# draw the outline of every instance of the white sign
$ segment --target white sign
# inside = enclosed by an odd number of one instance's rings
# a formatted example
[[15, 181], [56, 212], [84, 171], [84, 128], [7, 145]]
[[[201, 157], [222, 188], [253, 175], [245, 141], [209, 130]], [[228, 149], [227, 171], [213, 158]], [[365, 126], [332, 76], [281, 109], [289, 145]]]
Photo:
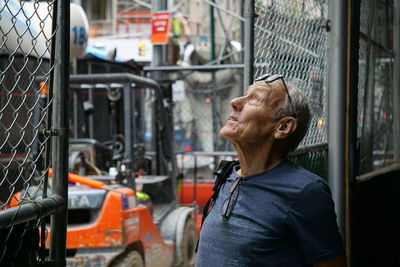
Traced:
[[179, 102], [185, 100], [185, 85], [183, 80], [177, 80], [176, 82], [172, 84], [172, 96], [173, 102]]

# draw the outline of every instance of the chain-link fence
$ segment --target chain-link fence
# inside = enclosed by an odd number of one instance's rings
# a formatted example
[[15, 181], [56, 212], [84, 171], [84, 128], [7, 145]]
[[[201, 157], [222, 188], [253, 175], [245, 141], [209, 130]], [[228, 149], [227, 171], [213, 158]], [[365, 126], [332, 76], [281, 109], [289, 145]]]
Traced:
[[[293, 160], [327, 178], [326, 86], [327, 34], [325, 27], [327, 19], [327, 1], [281, 1], [255, 1], [255, 8], [256, 18], [254, 28], [255, 33], [254, 52], [255, 77], [267, 73], [276, 73], [283, 74], [286, 79], [305, 92], [309, 98], [313, 116], [309, 132], [300, 146], [300, 151], [292, 155]], [[224, 68], [220, 64], [221, 70], [203, 72], [195, 71], [185, 71], [177, 72], [170, 76], [171, 80], [175, 81], [172, 86], [174, 102], [174, 118], [176, 151], [199, 151], [206, 152], [234, 150], [229, 141], [219, 136], [219, 131], [232, 111], [228, 101], [243, 93], [243, 68], [235, 69]], [[222, 44], [235, 44], [235, 39], [240, 40], [240, 20], [235, 19], [224, 11], [221, 3], [217, 3], [222, 9], [216, 8], [216, 31], [224, 33], [225, 41], [216, 39], [216, 43], [220, 52], [220, 56], [227, 55], [231, 64], [240, 63], [241, 48], [226, 51], [220, 50]], [[218, 160], [213, 156], [198, 156], [196, 174], [199, 180], [210, 178], [210, 173]], [[195, 44], [195, 57], [203, 60], [192, 60], [192, 63], [200, 62], [204, 63], [204, 51], [210, 52], [211, 36], [203, 36], [204, 42], [192, 38], [191, 42]], [[191, 179], [195, 176], [193, 166], [193, 157], [186, 153], [178, 159], [178, 165], [184, 168], [186, 178]], [[176, 12], [183, 14], [191, 14], [191, 5], [181, 5]], [[227, 11], [240, 15], [239, 2], [229, 1], [235, 4]], [[203, 3], [196, 9], [197, 13], [209, 12], [210, 6]], [[193, 31], [193, 23], [197, 22], [189, 16], [188, 27], [189, 31]], [[205, 29], [210, 30], [212, 26], [208, 20], [199, 29]], [[205, 56], [211, 61], [210, 55]]]
[[361, 1], [360, 32], [359, 84], [358, 107], [358, 137], [360, 141], [360, 173], [365, 173], [382, 167], [392, 163], [393, 155], [393, 135], [392, 130], [393, 118], [392, 113], [393, 109], [392, 102], [392, 85], [394, 76], [393, 69], [393, 54], [392, 50], [393, 34], [393, 1], [384, 2], [365, 0]]
[[197, 71], [178, 73], [176, 81], [172, 85], [173, 98], [174, 102], [174, 120], [176, 151], [230, 151], [233, 149], [230, 144], [226, 139], [220, 137], [219, 131], [226, 121], [231, 111], [229, 103], [231, 99], [240, 95], [242, 84], [242, 69], [222, 69], [222, 70], [202, 72]]
[[33, 2], [10, 0], [0, 0], [0, 177], [0, 266], [31, 266], [40, 261], [45, 261], [46, 256], [45, 245], [48, 234], [46, 223], [46, 216], [53, 214], [63, 199], [53, 196], [47, 197], [47, 187], [49, 182], [47, 178], [47, 171], [50, 166], [50, 125], [53, 102], [53, 91], [50, 85], [53, 80], [54, 57], [51, 52], [54, 42], [56, 30], [52, 31], [52, 21], [56, 19], [56, 1], [37, 1]]
[[[294, 85], [306, 93], [309, 99], [312, 117], [309, 131], [299, 147], [303, 153], [293, 153], [293, 159], [305, 167], [314, 171], [326, 178], [327, 164], [327, 151], [324, 145], [327, 141], [327, 132], [326, 123], [327, 119], [326, 90], [327, 33], [325, 27], [327, 19], [327, 1], [313, 0], [301, 1], [275, 0], [273, 1], [255, 1], [255, 11], [257, 15], [255, 22], [254, 48], [255, 70], [255, 77], [266, 73], [281, 74]], [[307, 156], [307, 147], [313, 147]], [[317, 146], [321, 151], [315, 152]]]
[[231, 113], [230, 100], [242, 94], [243, 69], [238, 65], [231, 65], [229, 69], [222, 66], [216, 66], [215, 70], [211, 65], [208, 70], [188, 70], [171, 72], [166, 83], [171, 85], [171, 89], [173, 104], [174, 140], [178, 166], [183, 175], [183, 184], [178, 187], [178, 196], [181, 204], [197, 204], [197, 211], [201, 212], [204, 205], [210, 194], [213, 182], [213, 172], [220, 159], [226, 159], [225, 154], [235, 154], [232, 144], [226, 139], [221, 137], [219, 132]]

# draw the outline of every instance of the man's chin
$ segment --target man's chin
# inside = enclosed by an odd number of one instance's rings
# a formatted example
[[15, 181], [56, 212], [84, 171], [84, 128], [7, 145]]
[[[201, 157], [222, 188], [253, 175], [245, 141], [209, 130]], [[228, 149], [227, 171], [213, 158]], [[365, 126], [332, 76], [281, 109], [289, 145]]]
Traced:
[[233, 135], [233, 133], [232, 129], [225, 126], [222, 128], [221, 128], [220, 132], [220, 136], [230, 139]]

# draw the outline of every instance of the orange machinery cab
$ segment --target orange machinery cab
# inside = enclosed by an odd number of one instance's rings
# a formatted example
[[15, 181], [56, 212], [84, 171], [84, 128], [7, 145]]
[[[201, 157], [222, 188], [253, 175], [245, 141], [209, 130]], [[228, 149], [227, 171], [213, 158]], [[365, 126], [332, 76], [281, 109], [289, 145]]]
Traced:
[[[171, 266], [173, 261], [174, 251], [174, 242], [165, 242], [161, 236], [157, 226], [153, 223], [153, 219], [148, 207], [144, 205], [138, 205], [134, 190], [120, 185], [110, 186], [111, 190], [92, 188], [82, 185], [69, 186], [68, 199], [68, 218], [67, 245], [68, 265], [85, 264], [100, 266], [109, 266], [118, 256], [121, 257], [128, 251], [138, 251], [142, 256], [147, 266]], [[50, 238], [46, 240], [49, 242]]]
[[[69, 185], [68, 192], [67, 262], [69, 266], [125, 266], [132, 259], [131, 255], [141, 258], [146, 267], [150, 267], [194, 265], [194, 249], [197, 239], [193, 217], [193, 208], [177, 206], [173, 196], [169, 194], [167, 188], [171, 187], [171, 180], [166, 176], [149, 175], [140, 177], [144, 191], [153, 199], [150, 206], [138, 202], [135, 192], [131, 188], [121, 185], [110, 185], [105, 189], [93, 188], [83, 185]], [[46, 242], [51, 242], [49, 237]]]

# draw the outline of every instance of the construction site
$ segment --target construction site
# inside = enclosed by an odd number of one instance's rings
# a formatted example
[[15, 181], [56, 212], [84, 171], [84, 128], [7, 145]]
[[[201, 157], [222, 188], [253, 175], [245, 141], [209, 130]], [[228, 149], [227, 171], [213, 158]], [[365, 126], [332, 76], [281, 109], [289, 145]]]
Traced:
[[331, 189], [340, 233], [344, 241], [348, 266], [400, 266], [397, 244], [400, 236], [400, 220], [396, 214], [400, 193], [400, 87], [400, 2], [391, 0], [187, 0], [41, 0], [0, 0], [0, 266], [85, 266], [136, 267], [195, 266], [197, 246], [204, 208], [213, 191], [216, 168], [221, 160], [238, 159], [234, 146], [219, 134], [231, 112], [231, 99], [243, 95], [259, 75], [279, 74], [302, 91], [308, 98], [312, 116], [309, 130], [297, 149], [289, 154], [289, 160], [327, 180]]

